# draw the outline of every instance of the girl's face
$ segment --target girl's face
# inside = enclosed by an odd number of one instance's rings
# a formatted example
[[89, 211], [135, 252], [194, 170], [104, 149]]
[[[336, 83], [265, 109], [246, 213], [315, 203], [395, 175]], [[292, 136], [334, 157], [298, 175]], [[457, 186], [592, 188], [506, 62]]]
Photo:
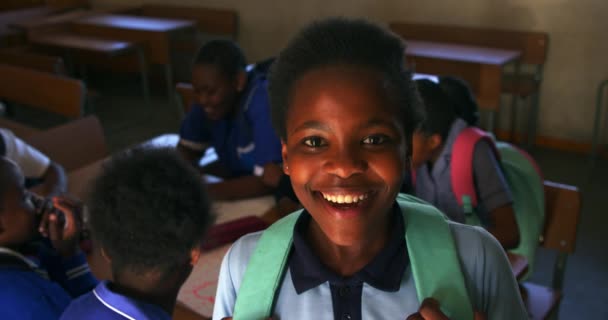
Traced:
[[348, 246], [382, 235], [388, 225], [389, 214], [401, 185], [406, 162], [406, 144], [398, 109], [389, 99], [383, 78], [379, 73], [364, 68], [348, 66], [333, 66], [310, 71], [296, 82], [286, 119], [286, 139], [283, 143], [282, 150], [286, 174], [290, 175], [294, 192], [328, 239], [337, 245]]
[[223, 73], [217, 66], [205, 64], [198, 64], [193, 67], [192, 74], [192, 82], [196, 96], [196, 100], [203, 108], [207, 116], [210, 120], [217, 121], [224, 118], [233, 111], [236, 105], [239, 91], [243, 89], [239, 79], [232, 79]]

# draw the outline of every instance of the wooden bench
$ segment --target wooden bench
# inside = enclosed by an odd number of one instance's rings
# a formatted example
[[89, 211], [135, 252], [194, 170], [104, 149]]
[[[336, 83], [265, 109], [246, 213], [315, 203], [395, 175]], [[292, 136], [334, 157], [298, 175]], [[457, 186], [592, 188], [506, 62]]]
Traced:
[[20, 47], [16, 48], [10, 48], [0, 49], [0, 63], [27, 68], [39, 71], [61, 75], [66, 75], [67, 72], [65, 64], [62, 58], [58, 56], [54, 56], [46, 55], [30, 51], [25, 47]]
[[28, 143], [45, 154], [54, 161], [62, 165], [67, 172], [83, 167], [108, 156], [108, 150], [103, 129], [97, 117], [93, 115], [90, 115], [44, 131], [24, 137], [22, 138]]
[[521, 286], [522, 296], [527, 309], [532, 319], [547, 319], [557, 314], [562, 295], [562, 290], [566, 264], [568, 255], [574, 252], [581, 207], [581, 195], [577, 187], [545, 181], [544, 185], [545, 193], [545, 224], [541, 239], [541, 247], [559, 252], [554, 265], [552, 285], [548, 287], [525, 281]]
[[38, 71], [4, 64], [0, 64], [0, 99], [13, 103], [25, 105], [49, 112], [61, 115], [68, 118], [76, 118], [83, 115], [86, 95], [86, 88], [82, 81]]
[[[538, 96], [542, 75], [542, 69], [547, 57], [548, 41], [548, 33], [542, 32], [496, 29], [448, 25], [425, 24], [402, 22], [390, 22], [389, 26], [392, 31], [407, 40], [431, 41], [515, 50], [521, 52], [519, 63], [515, 68], [514, 72], [506, 75], [502, 82], [502, 92], [512, 94], [516, 97], [534, 97], [528, 120], [529, 141], [533, 139], [538, 115]], [[516, 108], [517, 99], [513, 99], [511, 114], [511, 133], [515, 132]], [[529, 68], [531, 72], [525, 71]]]
[[6, 118], [0, 117], [0, 128], [5, 128], [10, 130], [17, 136], [23, 139], [25, 137], [36, 134], [43, 131], [38, 129], [19, 123], [14, 121]]
[[[29, 39], [31, 44], [37, 46], [57, 49], [63, 51], [69, 57], [73, 57], [74, 54], [92, 55], [95, 58], [101, 56], [111, 58], [121, 55], [128, 54], [135, 52], [138, 57], [142, 83], [142, 92], [145, 99], [149, 102], [149, 88], [148, 81], [147, 62], [145, 56], [141, 47], [133, 42], [103, 39], [96, 38], [67, 33], [45, 33], [47, 34], [35, 35]], [[84, 63], [80, 65], [84, 67]], [[83, 74], [85, 73], [83, 68]]]

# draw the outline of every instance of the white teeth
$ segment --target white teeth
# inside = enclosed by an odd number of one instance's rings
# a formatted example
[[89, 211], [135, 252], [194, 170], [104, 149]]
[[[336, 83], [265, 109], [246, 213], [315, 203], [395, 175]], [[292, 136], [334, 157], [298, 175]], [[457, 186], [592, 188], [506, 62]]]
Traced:
[[347, 204], [356, 203], [364, 200], [368, 197], [367, 196], [366, 194], [360, 195], [341, 194], [337, 195], [332, 195], [322, 194], [323, 198], [328, 201], [335, 203], [342, 204]]

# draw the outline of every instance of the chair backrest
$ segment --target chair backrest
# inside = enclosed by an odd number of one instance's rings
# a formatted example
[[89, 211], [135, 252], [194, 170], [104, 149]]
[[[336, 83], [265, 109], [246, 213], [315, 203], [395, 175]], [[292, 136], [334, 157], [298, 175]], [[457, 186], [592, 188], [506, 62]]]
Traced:
[[4, 64], [0, 64], [0, 99], [4, 99], [10, 102], [25, 105], [61, 115], [70, 118], [75, 118], [80, 117], [83, 113], [86, 96], [86, 91], [84, 83], [82, 81], [48, 73], [38, 71]]
[[532, 65], [543, 65], [546, 59], [548, 44], [548, 34], [543, 32], [534, 32], [488, 28], [471, 27], [447, 25], [424, 24], [403, 22], [391, 22], [388, 27], [398, 35], [405, 39], [407, 45], [407, 40], [433, 41], [468, 45], [481, 46], [515, 50], [519, 50], [522, 54], [520, 58], [521, 63]]
[[102, 126], [96, 116], [91, 115], [44, 131], [24, 138], [25, 141], [45, 154], [54, 161], [62, 165], [66, 171], [71, 171], [104, 158], [108, 155], [108, 151]]
[[238, 16], [235, 10], [211, 8], [178, 6], [151, 4], [145, 4], [141, 10], [143, 15], [148, 16], [183, 19], [193, 20], [197, 21], [198, 30], [206, 34], [228, 36], [234, 38], [236, 37], [238, 25]]
[[581, 195], [577, 187], [548, 181], [544, 181], [545, 199], [545, 225], [541, 240], [541, 246], [549, 249], [553, 249], [563, 253], [573, 253], [575, 249], [577, 230], [580, 217], [581, 205]]
[[57, 74], [60, 75], [66, 75], [67, 73], [65, 64], [62, 58], [58, 56], [45, 55], [28, 51], [24, 48], [12, 49], [14, 48], [0, 49], [0, 63], [36, 70], [44, 72]]
[[194, 102], [195, 98], [195, 93], [192, 84], [180, 82], [176, 84], [176, 90], [178, 97], [178, 101], [182, 108], [183, 114], [187, 114], [190, 110]]

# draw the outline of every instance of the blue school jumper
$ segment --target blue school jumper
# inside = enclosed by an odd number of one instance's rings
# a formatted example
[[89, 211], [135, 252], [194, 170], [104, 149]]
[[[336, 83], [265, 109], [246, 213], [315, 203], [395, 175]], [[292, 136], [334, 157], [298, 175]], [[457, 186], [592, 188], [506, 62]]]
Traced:
[[42, 252], [37, 256], [25, 256], [18, 252], [4, 247], [0, 247], [0, 319], [7, 320], [17, 319], [22, 320], [33, 319], [58, 319], [73, 298], [77, 297], [92, 289], [97, 282], [90, 272], [85, 256], [81, 253], [65, 260], [48, 252]]
[[103, 281], [91, 292], [73, 301], [61, 316], [60, 320], [85, 320], [89, 319], [120, 320], [170, 320], [171, 316], [161, 308], [155, 305], [142, 302], [114, 292], [109, 288], [110, 282]]
[[207, 118], [202, 106], [195, 104], [182, 122], [180, 130], [180, 141], [189, 147], [202, 149], [206, 144], [214, 147], [220, 162], [230, 171], [233, 176], [251, 175], [262, 176], [264, 165], [268, 163], [278, 163], [282, 161], [280, 141], [271, 124], [270, 109], [267, 90], [267, 80], [262, 76], [250, 74], [247, 87], [243, 93], [235, 116], [231, 118], [217, 121], [212, 121]]

